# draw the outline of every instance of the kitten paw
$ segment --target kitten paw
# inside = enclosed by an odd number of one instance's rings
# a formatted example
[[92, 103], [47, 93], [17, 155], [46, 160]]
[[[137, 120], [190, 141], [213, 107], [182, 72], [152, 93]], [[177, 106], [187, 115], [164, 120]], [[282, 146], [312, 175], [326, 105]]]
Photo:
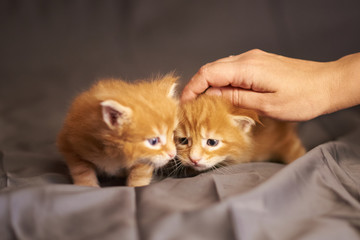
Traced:
[[98, 183], [97, 182], [89, 181], [78, 181], [74, 182], [74, 185], [81, 186], [95, 187], [99, 188], [100, 187]]
[[131, 181], [129, 179], [127, 185], [130, 187], [139, 187], [149, 185], [151, 181], [151, 179], [136, 179], [138, 180], [133, 181], [135, 180]]

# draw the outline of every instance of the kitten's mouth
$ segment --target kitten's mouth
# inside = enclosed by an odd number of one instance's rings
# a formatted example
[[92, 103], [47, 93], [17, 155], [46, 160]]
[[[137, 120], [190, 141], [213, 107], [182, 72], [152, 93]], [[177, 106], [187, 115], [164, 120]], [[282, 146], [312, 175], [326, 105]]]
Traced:
[[160, 168], [166, 165], [171, 159], [165, 160], [163, 160], [159, 161], [161, 160], [154, 161], [150, 159], [146, 158], [142, 159], [138, 162], [142, 162], [141, 163], [149, 165], [155, 168], [155, 169]]
[[210, 169], [211, 167], [208, 166], [204, 164], [197, 162], [190, 161], [190, 159], [181, 159], [180, 157], [180, 161], [183, 166], [192, 168], [193, 169], [199, 172], [205, 171]]
[[155, 169], [160, 168], [166, 165], [167, 164], [156, 164], [152, 163], [149, 165], [152, 165]]
[[201, 164], [196, 163], [198, 164], [191, 163], [187, 165], [189, 165], [189, 166], [198, 171], [204, 171], [210, 169], [206, 166]]

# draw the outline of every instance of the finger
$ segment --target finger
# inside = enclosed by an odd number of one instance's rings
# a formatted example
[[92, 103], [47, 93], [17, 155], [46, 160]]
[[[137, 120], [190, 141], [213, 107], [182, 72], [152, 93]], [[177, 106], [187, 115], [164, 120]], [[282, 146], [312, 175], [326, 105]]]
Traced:
[[239, 55], [230, 55], [227, 57], [225, 57], [217, 60], [212, 63], [219, 63], [230, 62], [235, 61], [241, 56]]
[[182, 93], [181, 101], [187, 101], [196, 98], [200, 94], [210, 87], [221, 87], [230, 85], [235, 86], [241, 86], [241, 84], [234, 84], [234, 82], [239, 82], [238, 80], [234, 81], [237, 75], [241, 74], [241, 69], [236, 67], [233, 62], [216, 62], [208, 64], [204, 66], [196, 73], [185, 87]]
[[210, 87], [206, 92], [206, 94], [220, 96], [228, 100], [235, 106], [251, 109], [255, 110], [261, 113], [264, 113], [266, 109], [264, 108], [266, 107], [265, 103], [270, 102], [269, 99], [271, 97], [270, 93], [265, 93], [255, 92], [247, 90], [229, 87], [224, 87], [216, 88]]
[[204, 75], [199, 73], [196, 73], [188, 83], [183, 90], [180, 100], [183, 102], [185, 102], [194, 99], [200, 94], [204, 92], [209, 86], [209, 85], [205, 78], [204, 80]]

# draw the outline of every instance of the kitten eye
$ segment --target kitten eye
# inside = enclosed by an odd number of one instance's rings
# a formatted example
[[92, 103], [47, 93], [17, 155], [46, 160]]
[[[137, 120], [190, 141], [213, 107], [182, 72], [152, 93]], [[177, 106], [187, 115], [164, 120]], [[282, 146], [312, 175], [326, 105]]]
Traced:
[[147, 139], [148, 143], [152, 146], [154, 146], [158, 144], [159, 142], [160, 144], [160, 138], [158, 137], [153, 137], [155, 138], [151, 138]]
[[206, 143], [207, 145], [213, 147], [218, 145], [219, 141], [219, 140], [212, 139], [208, 139]]
[[184, 137], [183, 138], [179, 138], [178, 140], [179, 144], [183, 145], [187, 145], [188, 143], [188, 139]]

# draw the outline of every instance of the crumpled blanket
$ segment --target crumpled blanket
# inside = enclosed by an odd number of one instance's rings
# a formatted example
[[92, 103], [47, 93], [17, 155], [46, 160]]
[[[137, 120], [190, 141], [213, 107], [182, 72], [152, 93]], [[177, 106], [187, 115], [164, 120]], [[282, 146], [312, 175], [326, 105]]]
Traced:
[[[2, 189], [0, 193], [0, 224], [1, 239], [146, 239], [151, 240], [174, 239], [260, 239], [360, 239], [360, 124], [335, 140], [326, 142], [312, 149], [305, 155], [287, 166], [275, 163], [246, 163], [227, 167], [188, 178], [167, 178], [145, 187], [136, 188], [123, 186], [104, 187], [99, 189], [72, 185], [65, 164], [57, 159], [50, 160], [43, 156], [24, 154], [4, 154], [1, 161], [0, 178]], [[321, 118], [299, 129], [305, 131], [308, 126], [320, 123]]]

